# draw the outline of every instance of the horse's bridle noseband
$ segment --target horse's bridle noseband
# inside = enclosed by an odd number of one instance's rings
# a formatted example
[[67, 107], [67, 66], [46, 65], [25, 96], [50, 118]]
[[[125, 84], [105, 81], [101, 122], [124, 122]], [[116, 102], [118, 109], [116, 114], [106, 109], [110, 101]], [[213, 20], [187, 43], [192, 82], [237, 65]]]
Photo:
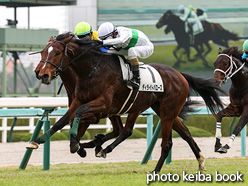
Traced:
[[[230, 66], [229, 67], [226, 71], [224, 71], [221, 69], [216, 69], [215, 68], [214, 73], [217, 71], [223, 73], [225, 76], [223, 80], [222, 79], [223, 83], [224, 83], [239, 71], [242, 69], [245, 64], [244, 62], [239, 68], [238, 68], [234, 60], [233, 61], [233, 57], [226, 54], [219, 54], [217, 58], [217, 59], [221, 56], [225, 56], [229, 58], [230, 62]], [[234, 68], [234, 73], [233, 71]]]

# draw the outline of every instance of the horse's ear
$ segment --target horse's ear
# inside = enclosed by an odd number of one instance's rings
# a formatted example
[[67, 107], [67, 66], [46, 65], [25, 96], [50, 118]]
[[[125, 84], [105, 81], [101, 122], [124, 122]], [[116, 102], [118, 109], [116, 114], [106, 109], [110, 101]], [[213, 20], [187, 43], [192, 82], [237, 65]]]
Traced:
[[74, 36], [71, 35], [71, 36], [65, 39], [64, 42], [66, 44], [67, 44], [71, 41]]
[[51, 36], [48, 42], [52, 41], [54, 37], [52, 36]]
[[220, 48], [219, 46], [218, 54], [221, 54], [222, 52], [221, 46]]
[[238, 47], [236, 46], [232, 46], [230, 52], [229, 50], [228, 55], [230, 55], [231, 56], [234, 52], [238, 50]]

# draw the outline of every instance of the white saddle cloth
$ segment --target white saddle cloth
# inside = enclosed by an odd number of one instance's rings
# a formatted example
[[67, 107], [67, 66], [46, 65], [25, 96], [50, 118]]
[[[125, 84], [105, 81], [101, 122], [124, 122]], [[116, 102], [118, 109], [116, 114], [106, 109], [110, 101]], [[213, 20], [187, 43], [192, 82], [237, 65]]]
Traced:
[[[158, 92], [162, 92], [164, 91], [163, 82], [161, 77], [157, 70], [151, 66], [145, 64], [140, 62], [139, 66], [140, 74], [140, 80], [141, 78], [140, 84], [139, 91]], [[123, 59], [122, 58], [118, 56], [120, 61], [121, 68], [122, 70], [123, 80], [128, 80], [132, 79], [133, 75], [128, 64], [124, 63]], [[131, 89], [132, 89], [132, 86], [126, 86]]]

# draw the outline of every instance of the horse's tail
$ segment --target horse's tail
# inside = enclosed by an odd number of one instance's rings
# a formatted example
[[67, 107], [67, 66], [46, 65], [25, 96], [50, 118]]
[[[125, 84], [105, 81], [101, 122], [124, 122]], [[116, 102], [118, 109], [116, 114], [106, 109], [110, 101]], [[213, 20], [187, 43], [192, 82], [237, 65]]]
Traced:
[[197, 78], [190, 75], [189, 74], [181, 73], [188, 82], [191, 89], [192, 90], [197, 93], [202, 97], [205, 102], [206, 105], [210, 111], [214, 114], [217, 114], [215, 113], [221, 109], [219, 108], [223, 108], [223, 105], [221, 100], [217, 92], [218, 91], [224, 93], [226, 92], [216, 85], [215, 86], [215, 82], [210, 79], [207, 79]]
[[201, 103], [197, 101], [190, 100], [189, 96], [188, 99], [185, 103], [183, 107], [178, 116], [184, 120], [187, 120], [187, 114], [190, 113], [196, 112], [199, 111], [191, 107], [191, 105], [196, 105]]
[[220, 24], [216, 23], [213, 23], [214, 27], [215, 27], [216, 35], [217, 39], [225, 40], [228, 41], [226, 40], [231, 40], [235, 41], [240, 39], [239, 38], [237, 34], [229, 31], [223, 28]]

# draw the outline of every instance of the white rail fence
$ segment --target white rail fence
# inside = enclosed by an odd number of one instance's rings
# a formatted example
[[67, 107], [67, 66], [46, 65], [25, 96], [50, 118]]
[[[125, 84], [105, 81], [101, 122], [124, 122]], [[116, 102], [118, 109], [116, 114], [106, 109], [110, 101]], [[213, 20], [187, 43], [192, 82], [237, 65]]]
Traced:
[[[2, 125], [0, 125], [0, 129], [2, 136], [2, 142], [5, 143], [7, 142], [7, 132], [11, 130], [11, 126], [7, 126], [8, 119], [13, 119], [14, 117], [15, 116], [1, 117], [1, 110], [4, 109], [8, 109], [10, 113], [11, 112], [11, 108], [17, 108], [21, 109], [28, 108], [30, 109], [46, 107], [55, 107], [59, 108], [64, 107], [68, 107], [68, 102], [66, 97], [37, 97], [33, 98], [29, 97], [21, 97], [17, 98], [0, 98], [0, 119], [2, 119]], [[41, 117], [35, 116], [37, 117], [32, 117], [28, 116], [30, 117], [18, 117], [18, 119], [22, 118], [23, 119], [28, 119], [29, 121], [27, 126], [16, 126], [14, 127], [14, 131], [28, 131], [32, 134], [35, 128], [35, 119]], [[106, 131], [109, 131], [113, 128], [109, 119], [106, 119], [106, 123], [104, 124], [93, 124], [89, 126], [89, 129], [106, 129]], [[135, 124], [134, 128], [147, 128], [147, 124]], [[49, 115], [49, 119], [54, 118], [57, 122], [62, 116], [55, 116]], [[67, 125], [62, 129], [69, 129], [70, 127], [71, 126]], [[147, 117], [144, 115], [140, 116], [143, 117]]]
[[[7, 132], [11, 130], [11, 126], [7, 126], [7, 123], [8, 119], [13, 119], [14, 117], [15, 116], [1, 117], [1, 110], [4, 109], [8, 109], [10, 113], [11, 112], [11, 108], [17, 108], [21, 109], [26, 108], [32, 109], [36, 108], [49, 107], [55, 107], [59, 108], [64, 107], [68, 107], [68, 102], [66, 97], [38, 97], [34, 98], [28, 97], [21, 97], [17, 98], [0, 98], [0, 119], [2, 119], [2, 125], [0, 126], [0, 130], [2, 134], [2, 142], [5, 143], [7, 142]], [[29, 121], [27, 126], [16, 126], [15, 125], [14, 130], [18, 131], [22, 130], [31, 132], [32, 134], [35, 128], [35, 118], [41, 118], [39, 117], [32, 117], [28, 116], [30, 117], [18, 117], [18, 119], [21, 118], [27, 118]], [[90, 125], [89, 129], [106, 129], [106, 131], [109, 131], [113, 128], [109, 119], [106, 119], [106, 124], [94, 124]], [[147, 124], [135, 124], [134, 128], [147, 128]], [[194, 100], [202, 102], [202, 106], [206, 106], [205, 105], [201, 97], [193, 97], [192, 100]], [[229, 102], [229, 97], [221, 97], [222, 101], [226, 104], [230, 103]], [[54, 116], [50, 115], [49, 118], [55, 118], [57, 122], [58, 119], [59, 120], [62, 115], [60, 116]], [[69, 129], [70, 125], [68, 125], [63, 128], [65, 129]], [[140, 116], [143, 117], [147, 117], [144, 115]]]

